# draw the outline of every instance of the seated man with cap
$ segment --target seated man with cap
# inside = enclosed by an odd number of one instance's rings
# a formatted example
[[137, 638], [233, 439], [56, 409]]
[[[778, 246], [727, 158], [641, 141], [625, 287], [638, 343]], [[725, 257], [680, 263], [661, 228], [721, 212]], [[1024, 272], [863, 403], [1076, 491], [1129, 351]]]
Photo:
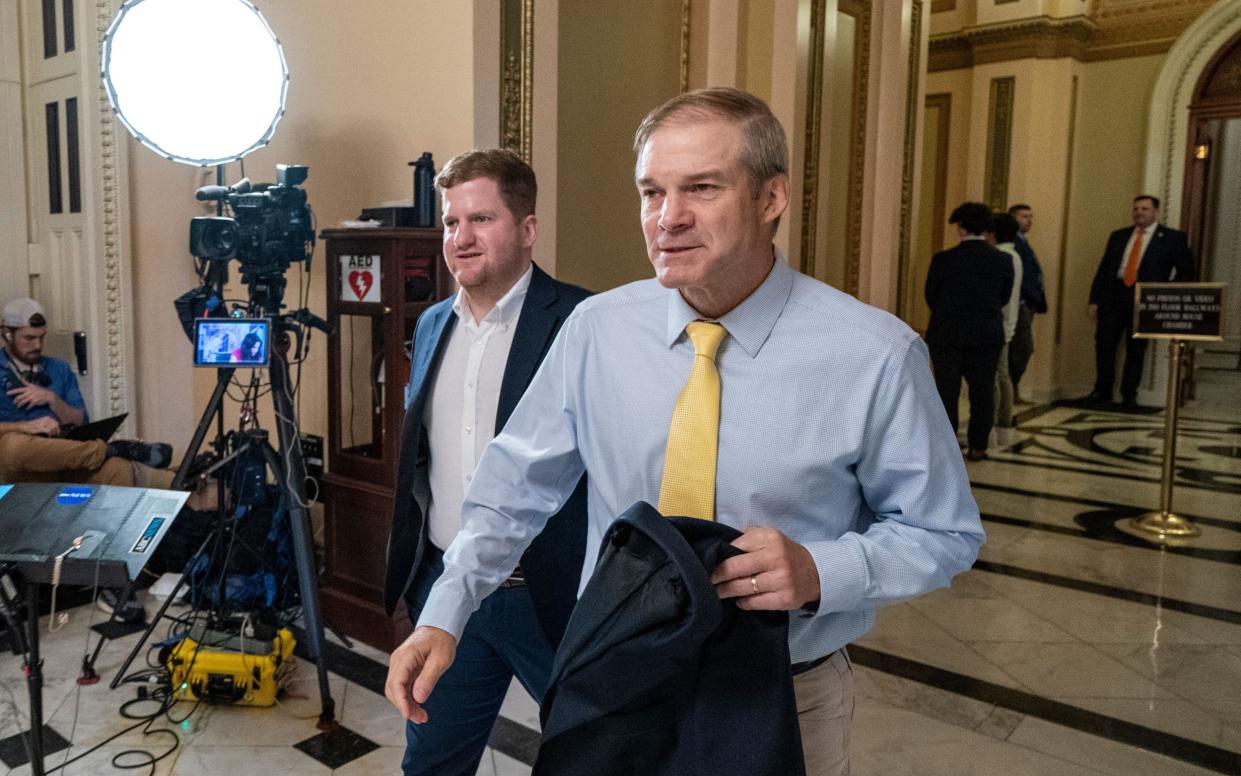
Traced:
[[65, 481], [131, 486], [135, 484], [135, 464], [158, 468], [168, 467], [172, 453], [169, 445], [123, 440], [110, 443], [101, 440], [79, 441], [58, 438], [63, 428], [81, 425], [87, 421], [87, 413], [75, 374], [65, 361], [42, 354], [47, 325], [44, 309], [34, 300], [22, 297], [4, 305], [0, 331], [4, 346], [0, 353], [0, 379], [6, 388], [0, 396], [0, 482]]

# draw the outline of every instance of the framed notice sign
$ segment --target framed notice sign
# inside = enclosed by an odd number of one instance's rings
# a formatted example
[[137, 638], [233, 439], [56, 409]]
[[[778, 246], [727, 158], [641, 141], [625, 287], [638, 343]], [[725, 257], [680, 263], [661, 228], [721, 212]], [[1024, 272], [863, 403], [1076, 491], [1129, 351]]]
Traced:
[[1135, 287], [1133, 334], [1134, 338], [1203, 341], [1219, 341], [1223, 339], [1224, 325], [1224, 283], [1137, 283]]

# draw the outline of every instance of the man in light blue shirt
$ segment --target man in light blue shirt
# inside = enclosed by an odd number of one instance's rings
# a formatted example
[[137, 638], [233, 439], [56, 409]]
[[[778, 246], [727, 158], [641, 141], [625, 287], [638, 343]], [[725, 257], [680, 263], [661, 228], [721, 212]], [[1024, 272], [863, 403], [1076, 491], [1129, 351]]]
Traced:
[[845, 645], [871, 628], [875, 608], [941, 587], [974, 562], [984, 536], [959, 451], [937, 395], [923, 342], [899, 319], [790, 269], [771, 243], [788, 199], [787, 150], [783, 129], [762, 101], [733, 89], [707, 89], [680, 95], [649, 114], [635, 138], [642, 226], [656, 276], [585, 300], [570, 316], [505, 430], [486, 449], [464, 503], [462, 531], [445, 554], [445, 571], [433, 589], [413, 635], [393, 653], [386, 694], [409, 721], [425, 721], [423, 703], [452, 659], [457, 638], [477, 603], [502, 581], [549, 516], [559, 508], [584, 471], [589, 473], [586, 585], [603, 535], [614, 518], [638, 500], [657, 504], [670, 417], [695, 355], [684, 328], [695, 319], [718, 321], [728, 331], [716, 357], [721, 384], [715, 519], [745, 531], [734, 544], [745, 552], [719, 565], [712, 577], [721, 598], [737, 598], [739, 608], [790, 611], [790, 645], [808, 774], [847, 773], [852, 686]]

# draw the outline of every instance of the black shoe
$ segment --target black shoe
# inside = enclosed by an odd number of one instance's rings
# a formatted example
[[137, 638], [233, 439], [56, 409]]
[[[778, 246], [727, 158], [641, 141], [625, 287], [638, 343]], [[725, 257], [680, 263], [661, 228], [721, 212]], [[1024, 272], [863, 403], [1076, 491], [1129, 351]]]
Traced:
[[1134, 411], [1139, 409], [1139, 405], [1135, 397], [1125, 397], [1120, 405], [1122, 410], [1129, 411]]
[[118, 601], [125, 590], [106, 588], [100, 590], [96, 600], [97, 608], [112, 615], [112, 621], [128, 624], [142, 622], [145, 618], [145, 609], [132, 592], [124, 601]]
[[985, 449], [975, 448], [971, 448], [965, 453], [965, 458], [971, 462], [975, 462], [989, 459], [989, 455]]
[[139, 463], [155, 469], [165, 469], [170, 464], [172, 451], [171, 446], [165, 443], [146, 443], [136, 440], [118, 440], [108, 443], [107, 452], [108, 457], [118, 457]]
[[1080, 407], [1091, 408], [1097, 408], [1107, 406], [1111, 404], [1111, 397], [1102, 395], [1097, 392], [1093, 391], [1091, 393], [1077, 399], [1072, 400], [1072, 405]]

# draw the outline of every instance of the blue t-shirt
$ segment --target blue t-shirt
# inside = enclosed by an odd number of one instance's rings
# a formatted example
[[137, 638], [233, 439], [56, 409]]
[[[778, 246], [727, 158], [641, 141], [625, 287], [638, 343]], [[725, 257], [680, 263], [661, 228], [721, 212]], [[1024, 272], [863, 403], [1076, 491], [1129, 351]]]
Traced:
[[[8, 391], [20, 387], [20, 382], [10, 367], [7, 350], [0, 349], [0, 382], [4, 387], [0, 394], [0, 422], [7, 423], [23, 422], [54, 414], [50, 406], [44, 405], [23, 409], [16, 406]], [[85, 406], [75, 374], [65, 361], [52, 357], [44, 356], [40, 365], [41, 371], [51, 379], [51, 383], [47, 387], [70, 406], [85, 411]], [[21, 371], [25, 371], [20, 364], [13, 364]]]

